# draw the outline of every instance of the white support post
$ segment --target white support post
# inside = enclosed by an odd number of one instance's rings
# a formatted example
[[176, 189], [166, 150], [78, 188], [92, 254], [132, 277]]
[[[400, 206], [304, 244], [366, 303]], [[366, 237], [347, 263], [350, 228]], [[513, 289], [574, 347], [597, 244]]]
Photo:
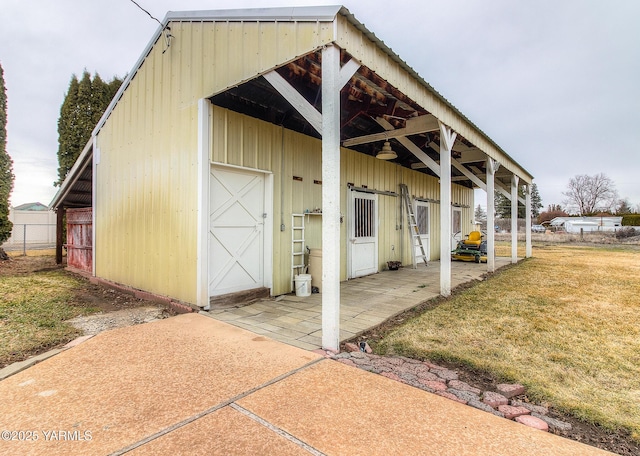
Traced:
[[513, 264], [517, 263], [517, 251], [518, 243], [517, 239], [518, 231], [518, 195], [519, 177], [513, 173], [511, 181], [511, 244], [512, 262]]
[[498, 162], [490, 158], [487, 158], [486, 175], [487, 208], [487, 271], [490, 273], [495, 272], [495, 173], [498, 169], [500, 165]]
[[322, 348], [338, 352], [340, 339], [340, 178], [340, 89], [339, 85], [340, 77], [340, 51], [335, 45], [329, 45], [322, 50], [322, 193], [323, 216], [322, 225], [322, 243], [323, 251], [322, 264], [323, 268], [322, 281], [323, 286], [322, 299]]
[[[98, 174], [98, 168], [101, 158], [101, 152], [98, 146], [98, 140], [97, 135], [93, 135], [92, 140], [92, 149], [93, 153], [92, 162], [92, 183], [91, 181], [92, 189], [92, 235], [91, 233], [92, 241], [92, 276], [96, 278], [96, 260], [97, 256], [96, 243], [97, 235], [96, 237], [97, 229], [97, 212]], [[62, 204], [58, 210], [62, 210]]]
[[209, 186], [210, 164], [209, 156], [210, 148], [210, 117], [211, 105], [208, 99], [204, 98], [198, 101], [198, 115], [197, 170], [198, 175], [197, 206], [197, 239], [196, 266], [197, 270], [196, 291], [196, 304], [207, 311], [210, 307], [209, 290], [208, 262], [209, 202]]
[[361, 65], [356, 59], [349, 60], [344, 66], [340, 67], [340, 49], [333, 45], [329, 45], [322, 50], [322, 115], [282, 77], [274, 71], [263, 76], [322, 136], [322, 203], [323, 217], [322, 230], [323, 264], [322, 323], [322, 347], [328, 350], [338, 351], [340, 339], [340, 178], [340, 90], [352, 77]]
[[441, 234], [440, 257], [440, 292], [442, 296], [449, 296], [451, 293], [451, 241], [452, 219], [451, 194], [451, 153], [457, 134], [444, 124], [439, 123], [440, 129], [440, 211], [441, 226], [440, 227]]
[[525, 224], [526, 252], [526, 258], [530, 258], [532, 255], [531, 230], [531, 221], [532, 223], [531, 214], [531, 188], [532, 184], [526, 184], [525, 205]]

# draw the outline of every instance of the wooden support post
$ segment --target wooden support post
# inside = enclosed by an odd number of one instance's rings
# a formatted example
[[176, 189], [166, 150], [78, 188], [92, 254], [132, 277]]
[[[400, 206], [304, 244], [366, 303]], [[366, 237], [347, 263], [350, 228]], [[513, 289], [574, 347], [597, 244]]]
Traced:
[[498, 169], [500, 165], [498, 162], [490, 158], [487, 158], [486, 175], [487, 208], [487, 271], [491, 273], [495, 271], [495, 173]]
[[56, 211], [56, 264], [62, 264], [62, 252], [64, 240], [63, 236], [64, 232], [64, 218], [65, 210], [63, 206], [59, 206]]
[[322, 51], [322, 115], [283, 78], [274, 71], [263, 75], [273, 86], [322, 136], [322, 196], [323, 212], [322, 235], [323, 258], [322, 327], [322, 348], [334, 351], [339, 351], [340, 333], [340, 169], [340, 90], [350, 80], [361, 65], [355, 58], [340, 66], [340, 49], [334, 45], [328, 45]]
[[531, 216], [531, 188], [532, 184], [526, 184], [525, 205], [525, 224], [526, 252], [526, 258], [530, 258], [532, 255], [531, 228], [532, 221]]
[[452, 218], [451, 195], [451, 153], [457, 134], [444, 124], [439, 123], [440, 129], [440, 210], [441, 219], [440, 226], [441, 234], [440, 257], [440, 292], [442, 296], [449, 296], [451, 293], [451, 256]]
[[322, 239], [323, 253], [322, 262], [323, 270], [322, 315], [322, 348], [339, 352], [340, 332], [340, 173], [340, 89], [339, 85], [340, 55], [339, 49], [332, 44], [323, 49], [322, 54], [322, 197], [323, 212], [322, 223]]
[[513, 173], [511, 181], [511, 244], [512, 262], [513, 264], [517, 263], [517, 253], [518, 241], [517, 237], [518, 233], [518, 195], [519, 177]]
[[210, 118], [211, 104], [208, 99], [204, 98], [198, 101], [198, 157], [197, 161], [198, 173], [197, 233], [196, 266], [197, 273], [196, 284], [196, 304], [208, 311], [210, 307], [209, 294], [209, 283], [208, 262], [209, 256], [208, 247], [209, 225], [209, 186], [210, 164], [209, 156], [210, 148]]

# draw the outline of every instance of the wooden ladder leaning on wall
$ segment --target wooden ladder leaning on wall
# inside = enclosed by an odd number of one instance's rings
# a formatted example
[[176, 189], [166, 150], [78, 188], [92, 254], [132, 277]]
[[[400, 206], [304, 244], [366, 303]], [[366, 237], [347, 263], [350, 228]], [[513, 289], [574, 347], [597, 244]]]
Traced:
[[[425, 266], [428, 266], [428, 261], [419, 231], [415, 215], [406, 184], [400, 184], [401, 194], [406, 209], [409, 231], [412, 240], [411, 245], [411, 249], [413, 268], [417, 268], [417, 263], [418, 259], [423, 259]], [[416, 249], [418, 248], [421, 253], [418, 256]]]

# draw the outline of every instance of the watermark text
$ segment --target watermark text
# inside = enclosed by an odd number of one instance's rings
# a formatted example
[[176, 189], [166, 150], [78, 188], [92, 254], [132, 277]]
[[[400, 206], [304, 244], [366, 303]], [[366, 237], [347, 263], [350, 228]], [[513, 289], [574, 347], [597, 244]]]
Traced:
[[91, 430], [75, 430], [71, 431], [67, 430], [55, 430], [4, 430], [0, 431], [0, 440], [5, 441], [36, 441], [40, 440], [47, 441], [90, 441], [93, 439]]

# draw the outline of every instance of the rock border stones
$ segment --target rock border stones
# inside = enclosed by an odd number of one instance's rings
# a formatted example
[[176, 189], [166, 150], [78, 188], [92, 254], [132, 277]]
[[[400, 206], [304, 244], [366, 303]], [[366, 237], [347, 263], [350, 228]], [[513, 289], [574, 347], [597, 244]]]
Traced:
[[441, 396], [446, 398], [543, 431], [554, 429], [561, 431], [571, 430], [571, 424], [547, 416], [548, 411], [546, 407], [525, 402], [516, 398], [526, 393], [525, 387], [518, 384], [496, 384], [496, 391], [484, 390], [459, 380], [457, 372], [430, 362], [417, 360], [400, 356], [381, 356], [371, 353], [368, 344], [363, 352], [356, 344], [346, 344], [348, 351], [337, 353], [321, 350], [315, 350], [319, 354], [347, 365], [365, 370]]

